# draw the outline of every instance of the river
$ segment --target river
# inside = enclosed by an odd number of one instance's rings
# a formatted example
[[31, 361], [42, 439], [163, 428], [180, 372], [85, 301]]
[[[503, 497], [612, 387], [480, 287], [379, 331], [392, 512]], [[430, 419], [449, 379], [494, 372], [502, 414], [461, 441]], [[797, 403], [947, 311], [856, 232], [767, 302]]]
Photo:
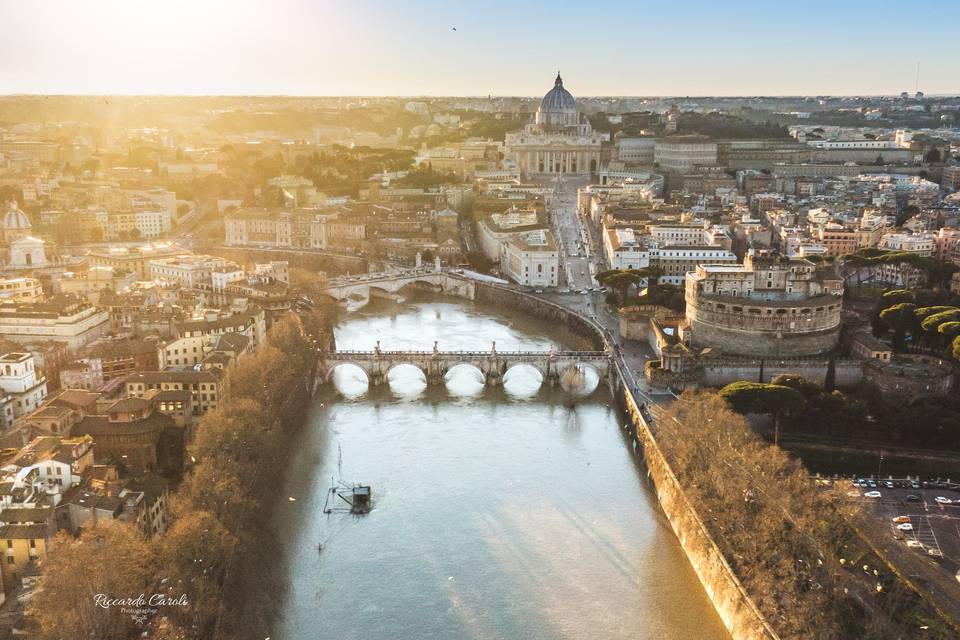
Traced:
[[[503, 389], [484, 389], [479, 372], [463, 366], [452, 370], [447, 387], [426, 387], [416, 370], [395, 368], [390, 385], [368, 390], [361, 371], [344, 366], [334, 371], [334, 383], [317, 394], [307, 426], [300, 432], [288, 467], [284, 501], [277, 509], [287, 590], [280, 639], [596, 639], [717, 640], [729, 638], [658, 507], [603, 385], [587, 397], [581, 395], [597, 382], [596, 375], [586, 370], [579, 393], [538, 387], [539, 375], [531, 369], [510, 369]], [[384, 349], [430, 349], [436, 339], [441, 349], [488, 349], [494, 339], [499, 350], [561, 346], [556, 333], [529, 318], [492, 308], [440, 299], [416, 299], [407, 303], [376, 302], [344, 317], [335, 331], [339, 348], [371, 349], [378, 338]], [[374, 506], [370, 514], [322, 513], [332, 479], [371, 484]]]

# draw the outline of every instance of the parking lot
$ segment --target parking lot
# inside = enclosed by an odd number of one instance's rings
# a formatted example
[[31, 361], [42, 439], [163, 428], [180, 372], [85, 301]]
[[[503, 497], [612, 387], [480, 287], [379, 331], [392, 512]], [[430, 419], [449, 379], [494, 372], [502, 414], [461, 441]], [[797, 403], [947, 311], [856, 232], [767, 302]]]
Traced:
[[[953, 483], [931, 481], [891, 480], [862, 480], [844, 483], [843, 492], [847, 500], [861, 503], [875, 527], [868, 531], [874, 542], [917, 586], [926, 591], [944, 608], [960, 619], [960, 583], [956, 577], [960, 566], [960, 486]], [[879, 492], [879, 497], [870, 497], [873, 492]]]

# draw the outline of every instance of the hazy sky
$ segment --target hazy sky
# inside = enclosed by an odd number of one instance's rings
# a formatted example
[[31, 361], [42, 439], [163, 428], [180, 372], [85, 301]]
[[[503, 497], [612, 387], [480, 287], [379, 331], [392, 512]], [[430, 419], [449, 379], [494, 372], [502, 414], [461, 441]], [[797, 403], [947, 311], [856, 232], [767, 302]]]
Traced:
[[960, 20], [960, 0], [804, 0], [799, 2], [722, 0], [621, 1], [425, 0], [0, 0], [0, 93], [265, 94], [330, 95], [540, 95], [549, 89], [558, 68], [574, 95], [890, 94], [914, 89], [916, 66], [920, 62], [920, 89], [928, 93], [960, 93], [960, 49], [955, 36]]

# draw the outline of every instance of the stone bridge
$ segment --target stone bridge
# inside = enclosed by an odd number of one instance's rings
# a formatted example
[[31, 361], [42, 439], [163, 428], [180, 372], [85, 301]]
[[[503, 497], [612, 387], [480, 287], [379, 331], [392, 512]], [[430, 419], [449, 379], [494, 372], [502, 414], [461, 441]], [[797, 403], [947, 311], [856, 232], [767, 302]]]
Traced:
[[397, 272], [374, 273], [331, 279], [328, 283], [328, 294], [340, 302], [349, 299], [368, 299], [372, 296], [394, 296], [403, 288], [412, 285], [419, 286], [438, 293], [444, 293], [472, 300], [475, 298], [475, 281], [460, 275], [438, 269], [419, 268]]
[[459, 365], [471, 365], [482, 373], [488, 386], [501, 386], [505, 374], [513, 367], [519, 365], [529, 365], [538, 370], [544, 382], [552, 386], [558, 384], [563, 374], [582, 365], [593, 367], [603, 379], [614, 372], [609, 353], [603, 351], [497, 351], [495, 341], [490, 351], [440, 351], [435, 344], [432, 351], [390, 351], [380, 350], [379, 341], [373, 351], [338, 350], [328, 353], [319, 371], [326, 382], [335, 368], [343, 364], [353, 364], [364, 371], [371, 386], [384, 384], [391, 369], [399, 365], [407, 364], [415, 366], [423, 372], [429, 385], [444, 385], [446, 373], [452, 368]]

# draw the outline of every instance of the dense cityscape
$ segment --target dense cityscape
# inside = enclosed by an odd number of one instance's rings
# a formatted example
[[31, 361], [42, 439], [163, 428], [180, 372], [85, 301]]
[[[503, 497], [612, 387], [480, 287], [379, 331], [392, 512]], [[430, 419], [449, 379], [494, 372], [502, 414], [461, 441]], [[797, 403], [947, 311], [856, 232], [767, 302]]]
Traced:
[[908, 90], [867, 95], [725, 96], [580, 96], [586, 67], [556, 71], [543, 50], [542, 80], [527, 96], [61, 95], [0, 95], [0, 448], [0, 638], [196, 640], [338, 638], [936, 639], [960, 638], [960, 93], [924, 93], [919, 63]]

